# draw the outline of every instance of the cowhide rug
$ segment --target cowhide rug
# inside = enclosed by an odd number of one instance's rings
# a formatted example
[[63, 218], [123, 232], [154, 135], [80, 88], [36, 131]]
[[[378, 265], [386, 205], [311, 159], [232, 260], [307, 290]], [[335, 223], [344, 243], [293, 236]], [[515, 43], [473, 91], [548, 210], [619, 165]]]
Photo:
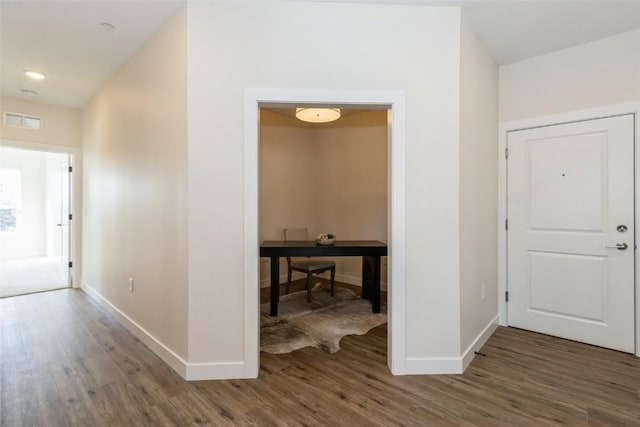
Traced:
[[339, 343], [342, 337], [353, 334], [362, 335], [367, 333], [371, 329], [387, 322], [386, 305], [382, 305], [382, 313], [374, 314], [371, 310], [371, 304], [368, 300], [364, 300], [354, 292], [348, 289], [336, 287], [334, 298], [330, 294], [330, 285], [318, 283], [312, 290], [312, 303], [307, 303], [306, 290], [281, 296], [280, 299], [277, 317], [269, 317], [269, 303], [261, 304], [261, 328], [260, 337], [261, 351], [273, 354], [283, 354], [308, 346], [316, 347], [328, 353], [336, 353], [340, 348]]

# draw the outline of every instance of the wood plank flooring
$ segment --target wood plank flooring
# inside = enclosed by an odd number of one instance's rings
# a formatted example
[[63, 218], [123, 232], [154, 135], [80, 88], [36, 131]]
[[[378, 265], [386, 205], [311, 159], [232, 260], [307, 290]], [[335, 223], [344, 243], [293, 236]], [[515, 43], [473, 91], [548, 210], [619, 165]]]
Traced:
[[583, 425], [640, 426], [640, 359], [630, 355], [511, 328], [499, 328], [482, 350], [486, 357], [478, 356], [463, 375], [415, 376], [391, 376], [386, 365], [386, 327], [378, 327], [365, 336], [347, 336], [341, 343], [342, 350], [331, 356], [311, 347], [284, 355], [262, 354], [260, 377], [254, 380], [185, 382], [107, 313], [80, 290], [67, 289], [0, 300], [1, 331], [0, 344], [0, 425], [5, 426], [101, 426], [228, 425], [283, 426], [502, 426]]

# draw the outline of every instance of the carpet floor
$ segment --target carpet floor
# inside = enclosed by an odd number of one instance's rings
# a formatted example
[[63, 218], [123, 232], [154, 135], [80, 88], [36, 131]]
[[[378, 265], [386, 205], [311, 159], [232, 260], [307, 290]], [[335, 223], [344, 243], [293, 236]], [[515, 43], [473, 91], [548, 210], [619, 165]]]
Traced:
[[55, 258], [38, 257], [40, 258], [34, 258], [0, 261], [0, 298], [39, 292], [68, 287], [68, 270], [60, 260]]

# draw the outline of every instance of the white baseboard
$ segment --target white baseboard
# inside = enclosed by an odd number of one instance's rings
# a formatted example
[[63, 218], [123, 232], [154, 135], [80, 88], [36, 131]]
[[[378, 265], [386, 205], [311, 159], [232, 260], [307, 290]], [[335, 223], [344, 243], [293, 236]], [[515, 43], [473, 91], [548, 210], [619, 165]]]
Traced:
[[498, 327], [498, 316], [495, 316], [460, 357], [446, 358], [407, 358], [405, 361], [405, 372], [402, 372], [403, 375], [417, 375], [440, 374], [462, 374], [469, 365], [475, 356], [474, 352], [479, 350], [486, 342]]
[[246, 364], [242, 361], [238, 362], [206, 363], [189, 363], [166, 346], [132, 319], [121, 311], [103, 296], [84, 281], [81, 281], [81, 288], [84, 292], [101, 305], [135, 336], [139, 339], [154, 353], [182, 377], [186, 380], [204, 380], [250, 378], [257, 378], [257, 372], [247, 372]]
[[400, 374], [405, 375], [414, 375], [459, 374], [463, 373], [462, 364], [462, 358], [406, 358], [405, 363], [405, 371]]
[[[359, 277], [340, 274], [336, 274], [335, 280], [339, 282], [356, 286], [360, 287], [363, 280]], [[269, 287], [270, 283], [270, 278], [266, 277], [268, 278], [263, 278], [260, 282], [260, 287], [263, 288]], [[291, 280], [296, 280], [306, 277], [302, 274], [298, 273], [294, 273]], [[287, 275], [280, 275], [280, 284], [286, 283], [287, 279]], [[381, 289], [387, 291], [387, 283], [383, 281], [381, 283]], [[328, 273], [321, 276], [319, 276], [328, 279], [329, 277]]]
[[[302, 273], [297, 272], [293, 272], [292, 277], [292, 281], [303, 279], [307, 276]], [[270, 277], [260, 279], [260, 287], [265, 288], [270, 286]], [[279, 283], [284, 285], [287, 281], [287, 275], [285, 270], [285, 274], [281, 274]], [[329, 273], [324, 273], [318, 277], [326, 278], [328, 280], [330, 277]], [[342, 281], [339, 277], [340, 275], [336, 274], [336, 281]], [[348, 282], [343, 282], [346, 283]], [[359, 287], [359, 282], [358, 285]]]
[[495, 316], [483, 330], [477, 338], [476, 338], [462, 355], [462, 365], [463, 371], [467, 368], [476, 355], [475, 352], [480, 350], [495, 331], [499, 325], [499, 316]]
[[237, 362], [209, 363], [192, 363], [187, 365], [187, 371], [185, 379], [189, 381], [208, 380], [244, 379], [254, 379], [258, 377], [258, 372], [248, 372], [246, 363], [242, 361]]
[[127, 315], [121, 311], [97, 291], [84, 281], [81, 281], [81, 289], [113, 315], [116, 319], [147, 346], [154, 353], [159, 357], [181, 376], [186, 379], [187, 367], [187, 362], [157, 339]]

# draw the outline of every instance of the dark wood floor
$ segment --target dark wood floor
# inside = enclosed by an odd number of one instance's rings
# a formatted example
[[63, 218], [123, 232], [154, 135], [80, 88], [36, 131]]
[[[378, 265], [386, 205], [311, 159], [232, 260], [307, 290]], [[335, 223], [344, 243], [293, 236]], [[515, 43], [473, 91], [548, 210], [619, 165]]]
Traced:
[[541, 425], [640, 425], [640, 359], [630, 355], [509, 328], [499, 328], [482, 350], [486, 357], [477, 356], [464, 375], [436, 376], [391, 376], [386, 365], [386, 327], [378, 327], [365, 336], [347, 336], [341, 343], [342, 350], [331, 356], [311, 347], [285, 355], [262, 355], [260, 377], [255, 380], [185, 382], [80, 290], [61, 290], [0, 300], [1, 331], [0, 375], [1, 397], [0, 416], [2, 426], [142, 425], [236, 425], [383, 426], [498, 425], [502, 426]]

